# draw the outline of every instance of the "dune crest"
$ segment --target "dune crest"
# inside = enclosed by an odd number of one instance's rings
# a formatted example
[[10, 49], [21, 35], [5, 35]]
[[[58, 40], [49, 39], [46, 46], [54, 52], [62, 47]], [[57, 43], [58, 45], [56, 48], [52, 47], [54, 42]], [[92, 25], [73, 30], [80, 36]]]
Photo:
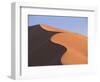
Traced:
[[57, 28], [56, 28], [52, 26], [50, 26], [46, 24], [40, 24], [41, 28], [45, 29], [44, 30], [56, 32], [65, 32], [67, 31]]
[[79, 34], [63, 30], [56, 28], [43, 24], [41, 24], [41, 27], [46, 30], [48, 31], [59, 32], [61, 33], [58, 33], [52, 36], [51, 39], [52, 42], [59, 44], [65, 47], [67, 50], [63, 55], [61, 59], [62, 64], [87, 64], [88, 63], [87, 56], [87, 37], [84, 36]]

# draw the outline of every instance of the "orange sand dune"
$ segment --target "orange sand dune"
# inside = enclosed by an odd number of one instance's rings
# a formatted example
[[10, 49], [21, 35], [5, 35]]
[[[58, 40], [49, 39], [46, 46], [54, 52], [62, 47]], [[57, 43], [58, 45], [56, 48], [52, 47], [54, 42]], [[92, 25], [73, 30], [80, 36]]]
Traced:
[[58, 28], [54, 28], [54, 27], [44, 24], [40, 24], [40, 25], [44, 30], [56, 32], [66, 32], [66, 31]]
[[67, 50], [63, 55], [61, 59], [62, 64], [87, 64], [88, 63], [87, 52], [87, 37], [84, 36], [79, 34], [63, 30], [56, 28], [43, 24], [41, 24], [41, 27], [46, 30], [48, 31], [52, 31], [59, 32], [61, 33], [58, 33], [53, 36], [52, 35], [51, 41], [55, 43], [59, 44], [65, 47]]

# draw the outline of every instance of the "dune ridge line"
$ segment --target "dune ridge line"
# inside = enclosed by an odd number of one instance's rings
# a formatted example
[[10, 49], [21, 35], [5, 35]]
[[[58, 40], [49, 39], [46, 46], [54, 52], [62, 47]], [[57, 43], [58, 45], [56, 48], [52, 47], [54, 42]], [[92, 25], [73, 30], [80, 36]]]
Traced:
[[67, 50], [63, 55], [61, 59], [62, 64], [87, 64], [88, 63], [87, 56], [87, 37], [84, 36], [76, 33], [70, 32], [66, 30], [67, 31], [59, 29], [45, 24], [40, 24], [41, 27], [45, 30], [49, 31], [60, 32], [56, 34], [51, 37], [51, 41], [57, 44], [59, 44], [65, 47]]

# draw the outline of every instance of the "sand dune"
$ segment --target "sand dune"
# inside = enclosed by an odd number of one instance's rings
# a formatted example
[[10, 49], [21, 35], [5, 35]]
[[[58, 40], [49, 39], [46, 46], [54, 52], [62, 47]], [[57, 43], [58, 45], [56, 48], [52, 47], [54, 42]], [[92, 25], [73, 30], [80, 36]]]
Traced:
[[38, 25], [30, 26], [28, 29], [28, 66], [41, 66], [54, 65], [71, 64], [87, 64], [88, 62], [87, 45], [87, 39], [88, 39], [87, 37], [76, 33], [70, 32], [66, 30], [59, 29], [55, 27], [50, 26], [45, 24], [42, 24]]
[[42, 23], [41, 27], [46, 30], [49, 31], [61, 32], [62, 33], [58, 33], [51, 37], [51, 41], [55, 43], [57, 43], [64, 46], [67, 50], [63, 55], [61, 59], [62, 64], [87, 64], [88, 63], [87, 56], [87, 37], [84, 36], [79, 34], [63, 30], [61, 30], [57, 28], [52, 27], [47, 25], [43, 25]]
[[62, 55], [66, 52], [66, 48], [63, 46], [57, 43], [55, 43], [50, 40], [52, 36], [58, 33], [60, 32], [58, 32], [48, 31], [43, 29], [40, 25], [33, 25], [35, 26], [30, 26], [28, 29], [28, 66], [40, 66], [55, 65], [62, 65], [61, 60]]
[[44, 24], [40, 24], [41, 28], [42, 28], [47, 31], [56, 32], [67, 32], [64, 30], [60, 29], [56, 27], [54, 27]]
[[54, 35], [51, 39], [53, 42], [58, 43], [64, 46], [68, 49], [64, 54], [61, 59], [62, 64], [83, 64], [87, 63], [87, 58], [86, 54], [87, 56], [86, 51], [86, 41], [83, 41], [83, 39], [78, 37], [79, 36], [69, 35], [66, 33], [59, 33], [61, 34]]

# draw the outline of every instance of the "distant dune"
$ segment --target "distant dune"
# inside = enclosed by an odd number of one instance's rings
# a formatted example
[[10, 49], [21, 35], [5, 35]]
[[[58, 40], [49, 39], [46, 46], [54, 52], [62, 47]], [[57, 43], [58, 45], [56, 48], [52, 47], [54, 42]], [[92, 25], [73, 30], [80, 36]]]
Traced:
[[29, 63], [28, 61], [29, 66], [33, 66], [36, 65], [34, 66], [53, 65], [70, 64], [86, 64], [88, 63], [87, 46], [87, 37], [76, 33], [71, 32], [56, 28], [56, 27], [49, 26], [45, 24], [39, 24], [41, 25], [37, 25], [29, 27], [28, 34], [29, 34], [28, 37], [29, 41], [28, 42], [29, 47], [28, 50], [28, 55], [29, 55], [28, 59]]

